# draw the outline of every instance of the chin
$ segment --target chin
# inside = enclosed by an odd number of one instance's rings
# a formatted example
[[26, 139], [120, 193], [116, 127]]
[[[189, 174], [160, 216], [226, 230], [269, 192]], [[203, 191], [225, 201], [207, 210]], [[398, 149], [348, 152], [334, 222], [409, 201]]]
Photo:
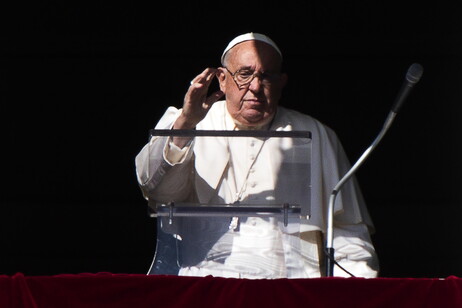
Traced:
[[273, 116], [273, 115], [267, 116], [269, 115], [261, 115], [259, 116], [242, 118], [238, 120], [236, 119], [237, 124], [241, 126], [245, 126], [251, 128], [258, 128], [267, 124], [272, 120]]

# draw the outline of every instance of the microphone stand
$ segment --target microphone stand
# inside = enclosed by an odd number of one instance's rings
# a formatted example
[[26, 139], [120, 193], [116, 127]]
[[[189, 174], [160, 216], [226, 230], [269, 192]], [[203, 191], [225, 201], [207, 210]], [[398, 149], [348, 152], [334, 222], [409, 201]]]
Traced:
[[336, 197], [341, 188], [351, 177], [363, 163], [370, 154], [376, 147], [382, 139], [390, 127], [400, 108], [404, 101], [407, 97], [415, 84], [419, 81], [423, 73], [423, 69], [421, 65], [417, 63], [413, 63], [409, 68], [406, 75], [405, 82], [400, 90], [392, 108], [387, 117], [381, 131], [371, 145], [366, 150], [352, 167], [335, 186], [330, 196], [327, 215], [328, 215], [326, 233], [326, 247], [325, 277], [333, 277], [333, 270], [335, 262], [335, 250], [333, 246], [333, 226], [334, 206]]
[[327, 233], [326, 250], [326, 277], [333, 277], [333, 270], [335, 261], [334, 257], [335, 251], [333, 247], [333, 218], [334, 214], [333, 211], [336, 197], [338, 193], [342, 187], [351, 177], [356, 171], [363, 163], [370, 154], [377, 146], [386, 133], [390, 127], [395, 118], [397, 113], [391, 110], [379, 134], [373, 142], [365, 152], [361, 156], [350, 170], [344, 176], [337, 184], [334, 188], [331, 194], [329, 199], [328, 210]]

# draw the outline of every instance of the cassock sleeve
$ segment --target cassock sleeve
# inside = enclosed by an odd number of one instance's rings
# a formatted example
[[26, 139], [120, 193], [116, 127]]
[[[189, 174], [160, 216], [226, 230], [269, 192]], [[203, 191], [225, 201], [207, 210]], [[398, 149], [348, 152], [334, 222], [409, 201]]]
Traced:
[[[194, 142], [182, 149], [180, 149], [171, 143], [169, 137], [157, 136], [153, 136], [136, 157], [135, 162], [137, 179], [144, 196], [147, 200], [152, 200], [165, 203], [175, 201], [184, 201], [191, 197], [193, 184], [194, 171], [193, 170], [193, 152], [192, 150]], [[155, 129], [171, 129], [175, 120], [182, 111], [173, 107], [169, 107], [157, 125]]]

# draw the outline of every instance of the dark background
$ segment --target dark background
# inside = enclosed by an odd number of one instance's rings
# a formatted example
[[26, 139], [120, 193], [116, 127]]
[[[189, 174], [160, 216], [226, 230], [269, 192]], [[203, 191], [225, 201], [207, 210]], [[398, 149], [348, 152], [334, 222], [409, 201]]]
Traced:
[[19, 3], [1, 8], [0, 53], [0, 88], [2, 137], [0, 231], [0, 274], [46, 275], [89, 272], [147, 273], [155, 248], [155, 221], [147, 216], [146, 204], [136, 183], [134, 157], [147, 140], [148, 132], [169, 105], [180, 106], [190, 80], [208, 66], [218, 66], [222, 50], [235, 35], [251, 31], [265, 33], [274, 39], [283, 51], [289, 82], [281, 104], [312, 115], [337, 131], [352, 163], [359, 157], [377, 135], [411, 64], [418, 61], [424, 68], [424, 75], [411, 94], [383, 141], [357, 174], [377, 230], [373, 238], [381, 263], [381, 277], [433, 277], [462, 276], [462, 250], [460, 246], [462, 199], [460, 193], [462, 104], [462, 10], [454, 3], [403, 5], [380, 4], [370, 1], [281, 1], [229, 2], [225, 4], [171, 3], [144, 5], [133, 3], [101, 2], [43, 1], [39, 4]]

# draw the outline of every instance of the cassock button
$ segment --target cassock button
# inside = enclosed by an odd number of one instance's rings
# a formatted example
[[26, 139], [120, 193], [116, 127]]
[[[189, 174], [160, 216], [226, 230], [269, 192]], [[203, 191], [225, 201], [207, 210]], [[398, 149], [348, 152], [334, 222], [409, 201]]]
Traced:
[[255, 226], [256, 226], [257, 222], [255, 218], [254, 217], [250, 217], [248, 221], [249, 221], [250, 225]]

